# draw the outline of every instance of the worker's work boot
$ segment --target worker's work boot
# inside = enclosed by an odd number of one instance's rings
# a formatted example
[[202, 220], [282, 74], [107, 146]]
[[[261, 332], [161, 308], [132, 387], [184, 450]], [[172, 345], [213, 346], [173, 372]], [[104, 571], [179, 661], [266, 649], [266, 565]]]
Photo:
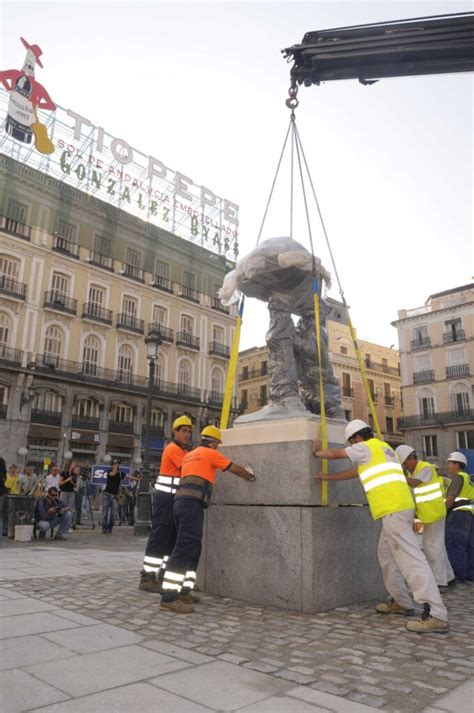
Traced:
[[411, 632], [420, 633], [445, 633], [449, 631], [449, 625], [447, 621], [442, 620], [432, 617], [430, 613], [430, 605], [426, 603], [424, 605], [424, 611], [420, 620], [411, 621], [406, 624], [406, 629]]
[[179, 600], [183, 601], [185, 604], [192, 605], [193, 603], [197, 603], [200, 602], [200, 597], [191, 592], [187, 592], [179, 595]]
[[160, 604], [160, 611], [168, 611], [179, 614], [189, 614], [194, 612], [194, 608], [178, 598], [172, 601], [167, 602], [162, 600]]
[[415, 612], [413, 608], [406, 608], [400, 605], [391, 598], [390, 602], [385, 603], [381, 603], [376, 606], [376, 612], [384, 614], [393, 614], [405, 616], [409, 617], [413, 616]]
[[139, 590], [154, 593], [161, 593], [161, 583], [154, 572], [149, 572], [141, 571], [140, 575], [140, 579]]

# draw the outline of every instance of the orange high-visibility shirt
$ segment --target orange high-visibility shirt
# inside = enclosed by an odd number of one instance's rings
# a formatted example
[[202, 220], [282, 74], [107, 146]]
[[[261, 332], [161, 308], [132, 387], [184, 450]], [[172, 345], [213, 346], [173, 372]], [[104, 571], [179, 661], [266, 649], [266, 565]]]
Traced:
[[214, 484], [216, 479], [218, 469], [222, 470], [226, 470], [232, 465], [232, 461], [218, 451], [208, 447], [200, 446], [191, 452], [186, 454], [183, 460], [181, 474], [181, 478], [188, 476], [198, 476]]
[[160, 469], [159, 474], [168, 476], [177, 477], [181, 477], [181, 468], [183, 460], [187, 452], [181, 446], [174, 442], [170, 442], [165, 448], [162, 454]]

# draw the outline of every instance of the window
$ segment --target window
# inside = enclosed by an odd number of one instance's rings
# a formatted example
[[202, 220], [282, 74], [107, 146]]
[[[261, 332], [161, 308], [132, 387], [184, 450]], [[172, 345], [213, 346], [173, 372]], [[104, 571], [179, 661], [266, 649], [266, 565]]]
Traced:
[[126, 344], [122, 344], [119, 350], [118, 359], [118, 369], [121, 380], [130, 383], [133, 371], [133, 351], [131, 347]]
[[385, 373], [388, 372], [388, 362], [387, 358], [382, 358], [382, 369]]
[[267, 401], [267, 386], [262, 384], [259, 388], [259, 405], [262, 406], [266, 405]]
[[63, 220], [59, 220], [58, 225], [57, 235], [72, 243], [76, 244], [77, 240], [77, 227], [69, 222]]
[[57, 272], [53, 272], [51, 284], [51, 297], [53, 301], [64, 301], [64, 299], [67, 295], [69, 291], [69, 277], [61, 273]]
[[170, 279], [169, 278], [169, 272], [170, 274], [169, 266], [168, 264], [162, 261], [157, 259], [155, 263], [155, 274], [160, 277], [166, 280]]
[[344, 410], [344, 414], [347, 421], [351, 421], [352, 419], [352, 414], [351, 410]]
[[136, 299], [128, 296], [123, 296], [122, 309], [123, 313], [127, 314], [127, 315], [135, 317], [137, 313], [137, 303]]
[[164, 307], [160, 305], [155, 305], [153, 308], [153, 317], [152, 322], [162, 326], [166, 326], [168, 321], [168, 310]]
[[44, 347], [44, 354], [54, 357], [59, 358], [62, 354], [64, 335], [61, 329], [55, 325], [50, 325], [45, 332]]
[[158, 354], [158, 358], [155, 361], [155, 385], [159, 386], [159, 383], [163, 380], [164, 376], [164, 362], [162, 354]]
[[372, 413], [369, 413], [368, 416], [368, 423], [371, 429], [373, 430], [374, 428], [374, 419]]
[[345, 346], [341, 345], [340, 348], [340, 353], [346, 355], [348, 354], [348, 348]]
[[92, 375], [97, 375], [97, 369], [99, 364], [100, 344], [98, 338], [90, 334], [84, 342], [83, 353], [83, 372]]
[[447, 365], [450, 366], [463, 365], [467, 363], [466, 352], [464, 348], [459, 348], [457, 349], [453, 349], [447, 350]]
[[17, 201], [11, 198], [8, 202], [8, 207], [7, 209], [8, 217], [16, 221], [23, 223], [27, 223], [27, 218], [28, 206]]
[[151, 423], [152, 427], [157, 428], [164, 428], [165, 415], [162, 411], [157, 408], [153, 408], [151, 415]]
[[391, 417], [386, 417], [386, 429], [387, 433], [393, 433], [394, 431], [393, 418]]
[[263, 361], [260, 365], [260, 375], [264, 376], [268, 374], [268, 365], [267, 361]]
[[241, 395], [241, 404], [244, 409], [248, 407], [248, 390], [244, 389], [246, 390], [242, 390]]
[[194, 289], [195, 282], [195, 278], [194, 274], [187, 271], [183, 271], [183, 285], [191, 289]]
[[224, 344], [224, 329], [221, 327], [217, 326], [213, 326], [212, 331], [212, 341], [216, 343], [217, 344]]
[[426, 435], [422, 437], [423, 441], [423, 446], [424, 456], [433, 458], [438, 456], [437, 437], [436, 435]]
[[248, 377], [249, 370], [248, 366], [243, 366], [242, 369], [242, 379], [247, 381]]
[[140, 268], [141, 260], [141, 254], [137, 251], [127, 247], [126, 256], [126, 264], [133, 266], [133, 267]]
[[91, 284], [89, 288], [89, 294], [88, 298], [89, 304], [98, 307], [102, 307], [105, 303], [105, 289], [95, 284]]
[[457, 432], [457, 447], [467, 449], [474, 449], [474, 429], [469, 431]]
[[191, 385], [192, 373], [192, 368], [190, 362], [183, 358], [179, 363], [178, 374], [178, 391], [182, 393], [186, 391]]
[[372, 364], [371, 355], [367, 353], [365, 355], [365, 365], [367, 368], [371, 368]]
[[19, 266], [19, 261], [9, 256], [5, 255], [0, 255], [0, 275], [11, 279], [16, 280], [18, 276]]
[[79, 418], [90, 419], [95, 418], [99, 418], [100, 410], [99, 402], [92, 398], [81, 398], [77, 399], [74, 407], [74, 415]]
[[41, 392], [36, 394], [33, 400], [32, 406], [33, 410], [55, 412], [61, 412], [63, 407], [63, 397], [55, 392], [51, 391]]
[[421, 392], [418, 399], [419, 411], [420, 415], [425, 419], [433, 418], [435, 411], [435, 405], [434, 398], [430, 392]]
[[126, 404], [116, 404], [112, 406], [110, 416], [112, 421], [124, 423], [131, 423], [133, 420], [133, 411], [132, 407]]
[[427, 371], [431, 370], [432, 366], [431, 361], [431, 354], [419, 354], [414, 356], [414, 372], [420, 372]]
[[110, 257], [111, 249], [111, 240], [103, 236], [97, 235], [96, 234], [94, 242], [94, 250], [100, 254], [104, 256]]
[[412, 341], [418, 344], [422, 344], [427, 342], [428, 338], [428, 329], [426, 325], [424, 325], [413, 328], [412, 335]]
[[216, 367], [211, 370], [211, 389], [212, 393], [216, 395], [218, 394], [222, 394], [224, 390], [224, 376], [222, 370]]
[[351, 379], [351, 377], [349, 373], [342, 372], [342, 387], [343, 395], [346, 396], [352, 396]]
[[375, 403], [377, 395], [377, 394], [375, 385], [374, 380], [369, 378], [367, 381], [368, 381], [369, 388], [372, 399]]
[[459, 340], [461, 338], [462, 330], [462, 322], [461, 318], [455, 318], [457, 319], [448, 320], [444, 322], [445, 328], [445, 333], [448, 342], [450, 341], [454, 342]]
[[0, 405], [6, 406], [8, 403], [8, 388], [5, 386], [0, 386]]
[[193, 328], [194, 322], [193, 318], [188, 315], [181, 315], [181, 331], [187, 334], [192, 335], [193, 333]]
[[0, 347], [7, 347], [8, 345], [11, 327], [11, 323], [10, 319], [6, 313], [0, 313]]
[[470, 408], [470, 401], [468, 388], [463, 384], [456, 384], [453, 388], [451, 395], [451, 402], [452, 408], [456, 413], [461, 414], [467, 412]]
[[392, 395], [391, 392], [391, 386], [389, 383], [385, 383], [385, 381], [383, 385], [384, 391], [384, 395], [387, 399], [387, 397], [390, 399]]

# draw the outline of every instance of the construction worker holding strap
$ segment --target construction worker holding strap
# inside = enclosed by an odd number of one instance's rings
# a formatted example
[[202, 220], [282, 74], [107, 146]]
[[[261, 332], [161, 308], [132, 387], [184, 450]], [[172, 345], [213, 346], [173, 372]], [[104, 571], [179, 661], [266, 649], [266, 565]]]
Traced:
[[193, 608], [188, 599], [183, 599], [181, 595], [195, 578], [201, 551], [201, 543], [203, 531], [203, 511], [209, 504], [218, 469], [230, 472], [248, 481], [255, 481], [255, 476], [243, 467], [233, 463], [217, 450], [222, 438], [220, 430], [212, 425], [202, 429], [200, 445], [184, 457], [181, 470], [181, 476], [175, 497], [173, 512], [177, 531], [176, 542], [167, 564], [164, 575], [162, 597], [160, 609], [184, 614], [193, 613]]
[[452, 452], [447, 459], [447, 469], [448, 475], [452, 480], [447, 492], [446, 503], [448, 514], [446, 525], [446, 544], [448, 555], [456, 577], [456, 581], [460, 583], [469, 582], [474, 582], [474, 487], [471, 483], [470, 476], [465, 471], [467, 460], [464, 454], [460, 452]]
[[338, 459], [347, 458], [357, 465], [352, 468], [334, 474], [318, 473], [316, 480], [344, 480], [359, 477], [364, 488], [372, 516], [376, 520], [381, 519], [382, 529], [378, 547], [378, 555], [385, 586], [392, 598], [391, 602], [378, 604], [375, 611], [384, 614], [414, 615], [414, 610], [409, 587], [416, 602], [423, 605], [424, 611], [421, 620], [407, 622], [407, 630], [419, 633], [448, 632], [447, 612], [430, 568], [413, 530], [414, 514], [414, 502], [402, 468], [394, 451], [389, 445], [374, 437], [370, 426], [359, 418], [346, 425], [345, 436], [350, 445], [346, 448], [321, 450], [319, 441], [313, 441], [313, 453], [317, 458]]
[[438, 586], [445, 588], [450, 584], [454, 584], [454, 574], [447, 555], [445, 541], [446, 506], [444, 501], [443, 484], [433, 464], [419, 460], [413, 447], [404, 444], [397, 447], [395, 451], [407, 477], [408, 484], [413, 490], [416, 517], [423, 524], [422, 545], [423, 551], [431, 568]]
[[176, 541], [176, 532], [173, 516], [173, 506], [174, 498], [181, 474], [182, 462], [187, 452], [192, 433], [192, 420], [187, 416], [183, 415], [175, 419], [172, 426], [173, 439], [165, 448], [162, 454], [160, 469], [154, 488], [152, 499], [152, 524], [146, 547], [139, 588], [143, 591], [161, 593], [161, 586], [167, 561]]

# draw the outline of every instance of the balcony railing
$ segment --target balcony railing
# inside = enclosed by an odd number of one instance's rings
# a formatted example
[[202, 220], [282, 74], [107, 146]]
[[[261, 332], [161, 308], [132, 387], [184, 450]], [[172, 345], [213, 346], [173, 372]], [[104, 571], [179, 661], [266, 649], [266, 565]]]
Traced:
[[211, 308], [218, 311], [222, 312], [226, 314], [230, 314], [230, 307], [225, 306], [221, 303], [220, 299], [216, 297], [212, 297], [211, 300]]
[[10, 348], [4, 345], [0, 345], [0, 363], [7, 363], [12, 364], [21, 365], [23, 357], [23, 351], [16, 349]]
[[412, 351], [415, 351], [429, 348], [431, 345], [431, 338], [429, 337], [425, 337], [423, 338], [415, 339], [410, 342], [410, 346]]
[[85, 418], [87, 417], [72, 416], [72, 428], [76, 428], [86, 430], [97, 431], [99, 428], [99, 418], [95, 417]]
[[200, 341], [198, 337], [196, 337], [190, 333], [185, 331], [178, 331], [176, 337], [176, 344], [181, 345], [187, 347], [191, 349], [200, 350]]
[[117, 328], [126, 329], [140, 334], [144, 334], [145, 329], [144, 324], [144, 320], [138, 318], [128, 313], [119, 313], [117, 316]]
[[89, 257], [89, 263], [103, 268], [112, 272], [114, 271], [113, 266], [113, 258], [102, 254], [96, 251], [91, 251]]
[[44, 298], [43, 305], [45, 308], [57, 310], [68, 314], [75, 315], [77, 311], [77, 300], [66, 296], [61, 292], [52, 290], [54, 291], [46, 291]]
[[154, 274], [152, 281], [152, 286], [162, 290], [168, 292], [172, 293], [173, 292], [171, 280], [167, 278], [160, 275]]
[[185, 285], [179, 285], [179, 295], [189, 300], [199, 304], [199, 292], [193, 288]]
[[0, 216], [0, 229], [5, 232], [28, 241], [31, 239], [31, 226], [25, 224], [21, 222], [5, 216]]
[[450, 331], [443, 334], [443, 343], [448, 344], [466, 340], [465, 339], [465, 331], [461, 329], [457, 329], [456, 331]]
[[53, 240], [52, 249], [59, 252], [63, 254], [74, 258], [79, 260], [79, 246], [75, 243], [74, 243], [59, 235], [54, 235]]
[[0, 275], [0, 293], [4, 294], [17, 299], [26, 300], [26, 284], [17, 281], [5, 275]]
[[62, 414], [61, 412], [33, 409], [31, 413], [31, 422], [34, 423], [44, 425], [61, 426]]
[[148, 324], [148, 334], [153, 331], [161, 333], [162, 340], [168, 342], [173, 343], [174, 339], [174, 330], [170, 328], [166, 327], [159, 323], [153, 322]]
[[83, 304], [83, 308], [82, 317], [105, 324], [112, 325], [112, 311], [104, 308], [97, 304], [93, 302], [88, 302]]
[[264, 377], [268, 375], [268, 371], [261, 369], [251, 369], [246, 372], [242, 371], [239, 377], [239, 380], [242, 381], [250, 380], [251, 379]]
[[470, 371], [469, 364], [465, 363], [466, 364], [458, 364], [451, 366], [446, 366], [446, 378], [449, 379], [462, 377], [469, 376]]
[[116, 433], [120, 433], [133, 434], [133, 422], [129, 422], [119, 421], [110, 420], [108, 428], [109, 432]]
[[209, 344], [209, 354], [219, 356], [225, 358], [230, 358], [230, 347], [223, 344], [212, 340]]
[[434, 381], [434, 370], [422, 370], [424, 371], [414, 372], [413, 377], [414, 384], [428, 383]]
[[453, 423], [470, 423], [474, 422], [474, 409], [468, 408], [451, 411], [401, 417], [397, 421], [397, 426], [398, 430], [404, 430], [416, 427], [437, 426], [442, 426]]
[[385, 405], [389, 406], [393, 406], [394, 402], [394, 396], [384, 395], [384, 399]]
[[342, 386], [342, 395], [348, 397], [353, 397], [353, 391], [352, 387]]
[[202, 395], [201, 390], [182, 383], [177, 383], [167, 382], [157, 378], [155, 381], [155, 388], [158, 394], [164, 396], [173, 397], [180, 396], [185, 397], [185, 400], [198, 401], [202, 401]]
[[224, 394], [220, 392], [215, 391], [211, 391], [209, 392], [208, 393], [208, 403], [220, 406], [222, 403], [224, 398]]
[[131, 264], [123, 263], [122, 273], [123, 275], [139, 282], [144, 283], [144, 273], [143, 269]]
[[7, 414], [7, 405], [5, 404], [0, 404], [0, 419], [5, 419]]

